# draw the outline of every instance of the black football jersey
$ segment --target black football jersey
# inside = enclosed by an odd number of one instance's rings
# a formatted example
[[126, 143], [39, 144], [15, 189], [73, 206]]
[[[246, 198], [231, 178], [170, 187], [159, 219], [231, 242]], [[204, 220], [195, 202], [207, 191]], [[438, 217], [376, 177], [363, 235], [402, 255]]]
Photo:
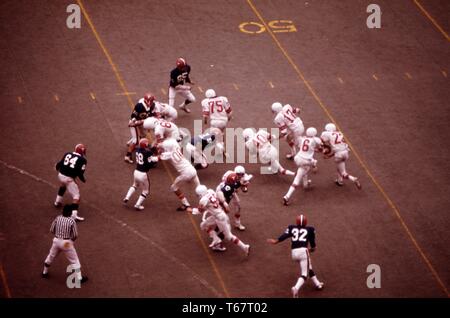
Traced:
[[131, 115], [131, 119], [142, 120], [155, 115], [154, 112], [155, 107], [153, 105], [149, 108], [145, 106], [143, 100], [141, 101], [136, 104]]
[[57, 163], [56, 168], [60, 173], [64, 175], [75, 179], [77, 177], [85, 183], [84, 174], [86, 168], [87, 162], [86, 158], [79, 154], [75, 152], [68, 152], [64, 154], [62, 159]]
[[223, 192], [225, 199], [227, 203], [230, 203], [231, 200], [234, 192], [241, 186], [241, 184], [238, 180], [237, 182], [231, 185], [227, 184], [222, 185], [221, 190]]
[[315, 237], [315, 231], [314, 227], [309, 226], [303, 227], [296, 225], [289, 225], [285, 232], [277, 239], [281, 242], [288, 238], [291, 238], [291, 249], [300, 248], [305, 247], [303, 248], [308, 248], [308, 242], [312, 248], [316, 248]]
[[153, 152], [149, 149], [145, 148], [138, 148], [136, 151], [136, 170], [143, 172], [147, 172], [156, 165], [156, 163], [151, 161], [151, 156], [153, 156]]
[[191, 68], [189, 65], [185, 65], [181, 70], [177, 68], [173, 69], [170, 74], [170, 81], [169, 85], [172, 87], [176, 87], [178, 85], [183, 85], [186, 83], [184, 82], [190, 83], [191, 81], [189, 77], [189, 74], [191, 70]]

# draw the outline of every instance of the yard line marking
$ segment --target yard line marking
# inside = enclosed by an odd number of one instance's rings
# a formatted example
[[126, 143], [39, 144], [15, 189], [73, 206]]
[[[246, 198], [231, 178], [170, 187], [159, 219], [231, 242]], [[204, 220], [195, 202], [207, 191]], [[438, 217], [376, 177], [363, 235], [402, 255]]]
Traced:
[[433, 24], [440, 32], [446, 39], [446, 40], [450, 42], [450, 38], [449, 36], [444, 30], [435, 20], [425, 9], [419, 2], [418, 0], [413, 0], [416, 5], [421, 11]]
[[21, 104], [23, 101], [22, 97], [20, 96], [18, 96], [17, 99], [19, 104]]
[[201, 94], [202, 92], [203, 94], [203, 90], [201, 86], [197, 86], [197, 87]]
[[378, 81], [378, 76], [377, 78], [376, 74], [373, 74], [372, 76], [374, 80]]
[[132, 95], [136, 95], [136, 92], [119, 92], [121, 93], [116, 93], [116, 95], [125, 96]]
[[338, 81], [342, 84], [344, 84], [344, 82], [341, 77], [338, 77]]
[[[77, 0], [81, 10], [91, 29], [97, 41], [111, 66], [116, 77], [119, 82], [123, 92], [128, 92], [124, 81], [118, 70], [118, 69], [113, 61], [111, 56], [102, 41], [98, 33], [95, 28], [95, 27], [82, 3], [82, 0]], [[212, 266], [217, 278], [224, 289], [224, 293], [226, 297], [230, 298], [230, 294], [229, 294], [218, 268], [214, 260], [210, 257], [209, 250], [205, 250], [211, 265]], [[163, 165], [166, 171], [171, 178], [172, 182], [175, 181], [168, 168], [165, 161], [163, 161]], [[134, 106], [131, 100], [130, 95], [127, 95], [129, 104], [132, 110]], [[195, 227], [193, 228], [197, 231]], [[202, 238], [198, 235], [200, 239]]]
[[233, 83], [233, 88], [234, 86], [235, 90], [239, 90], [239, 88], [237, 84]]
[[6, 298], [12, 298], [11, 292], [8, 284], [6, 276], [2, 263], [0, 263], [0, 273], [2, 281], [5, 291]]
[[447, 74], [446, 71], [442, 70], [441, 73], [442, 71], [443, 76], [447, 78]]
[[96, 100], [96, 97], [94, 93], [92, 92], [90, 92], [90, 96], [92, 100]]
[[167, 93], [165, 89], [163, 88], [161, 88], [161, 92], [165, 95], [167, 95]]
[[412, 76], [409, 74], [411, 73], [405, 72], [405, 74], [408, 79], [412, 79]]
[[[450, 293], [435, 269], [404, 221], [399, 210], [372, 174], [362, 159], [356, 151], [348, 138], [346, 138], [348, 144], [351, 150], [371, 180], [380, 192], [389, 205], [416, 249], [431, 272], [437, 282], [448, 297], [450, 297]], [[264, 26], [271, 37], [284, 56], [293, 68], [308, 90], [330, 120], [335, 123], [337, 128], [342, 131], [332, 115], [298, 67], [276, 37], [251, 1], [252, 0], [247, 0], [247, 2], [255, 14]]]
[[[82, 12], [96, 39], [107, 59], [121, 87], [123, 92], [128, 92], [128, 90], [119, 72], [117, 67], [113, 61], [110, 54], [109, 53], [94, 26], [81, 0], [77, 0], [77, 2]], [[131, 99], [130, 95], [126, 95], [129, 103], [130, 107], [134, 107], [133, 103]]]
[[[124, 222], [120, 219], [96, 206], [88, 201], [87, 202], [84, 198], [83, 202], [89, 207], [93, 209], [97, 210], [98, 214], [105, 218], [110, 220], [120, 226], [125, 228], [132, 233], [148, 242], [174, 263], [179, 265], [184, 269], [204, 286], [214, 293], [217, 297], [221, 297], [221, 294], [211, 285], [187, 265], [163, 247], [154, 241], [148, 236], [138, 231], [138, 230]], [[11, 170], [26, 176], [32, 179], [37, 182], [44, 184], [50, 187], [55, 190], [59, 189], [59, 186], [55, 185], [52, 183], [44, 179], [30, 173], [22, 169], [10, 164], [0, 160], [0, 164]]]

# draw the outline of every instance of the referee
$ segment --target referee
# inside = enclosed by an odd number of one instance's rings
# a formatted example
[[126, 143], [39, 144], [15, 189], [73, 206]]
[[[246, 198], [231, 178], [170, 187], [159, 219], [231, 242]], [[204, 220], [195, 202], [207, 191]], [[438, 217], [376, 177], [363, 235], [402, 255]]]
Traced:
[[50, 231], [54, 236], [53, 243], [48, 255], [44, 263], [44, 268], [42, 274], [42, 278], [48, 278], [49, 274], [49, 268], [55, 257], [62, 251], [71, 265], [72, 265], [76, 272], [76, 279], [83, 283], [88, 280], [87, 276], [81, 276], [81, 265], [76, 251], [74, 246], [74, 242], [78, 236], [76, 221], [71, 217], [72, 213], [72, 205], [65, 205], [63, 209], [62, 214], [56, 217], [51, 226]]

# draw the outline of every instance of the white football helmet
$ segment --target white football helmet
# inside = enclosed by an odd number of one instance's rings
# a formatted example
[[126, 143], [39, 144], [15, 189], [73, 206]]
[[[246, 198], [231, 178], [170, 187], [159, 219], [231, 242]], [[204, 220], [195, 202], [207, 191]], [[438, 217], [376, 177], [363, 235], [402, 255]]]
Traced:
[[211, 98], [216, 97], [216, 94], [214, 90], [212, 89], [208, 89], [207, 91], [206, 89], [205, 96], [207, 98]]
[[333, 123], [329, 123], [325, 125], [325, 130], [329, 132], [334, 132], [336, 131], [336, 127]]
[[164, 152], [172, 152], [176, 150], [177, 148], [181, 148], [180, 147], [178, 143], [175, 139], [171, 138], [164, 140], [161, 145], [161, 148], [162, 146]]
[[283, 107], [281, 103], [277, 102], [274, 102], [271, 107], [273, 113], [277, 114], [278, 113], [282, 110]]
[[143, 123], [143, 128], [146, 129], [154, 130], [156, 126], [156, 125], [159, 121], [160, 120], [154, 117], [148, 117], [150, 118], [146, 118]]
[[315, 137], [317, 135], [317, 131], [316, 128], [312, 127], [309, 127], [306, 131], [306, 136], [309, 137]]
[[234, 172], [239, 175], [244, 175], [245, 173], [245, 168], [243, 166], [239, 165], [235, 167]]
[[196, 194], [200, 197], [202, 197], [206, 194], [208, 189], [207, 188], [205, 185], [201, 185], [201, 184], [197, 186], [195, 190]]
[[253, 137], [255, 133], [253, 129], [251, 128], [247, 128], [243, 130], [242, 134], [245, 141], [249, 140], [249, 139], [253, 138]]

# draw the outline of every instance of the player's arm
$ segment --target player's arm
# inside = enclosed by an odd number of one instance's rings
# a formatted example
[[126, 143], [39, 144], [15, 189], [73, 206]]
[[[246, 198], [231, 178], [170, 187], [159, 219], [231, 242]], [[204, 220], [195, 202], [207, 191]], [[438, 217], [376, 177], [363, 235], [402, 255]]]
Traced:
[[60, 169], [63, 164], [63, 159], [61, 160], [57, 163], [56, 162], [55, 169], [55, 170], [59, 172]]
[[84, 183], [86, 182], [86, 180], [84, 176], [84, 174], [86, 167], [87, 163], [86, 160], [83, 160], [83, 161], [78, 174], [79, 179]]
[[74, 241], [78, 238], [78, 233], [76, 223], [73, 223], [72, 227], [71, 228], [71, 240]]
[[203, 119], [205, 126], [208, 122], [208, 118], [210, 115], [210, 111], [208, 101], [209, 100], [205, 99], [202, 102], [202, 113]]
[[227, 215], [230, 211], [229, 206], [225, 199], [224, 193], [220, 190], [216, 191], [216, 193], [219, 203], [224, 210]]
[[192, 84], [190, 85], [194, 85], [194, 82], [191, 81], [190, 75], [191, 69], [190, 65], [186, 65], [187, 71], [187, 75], [185, 79], [186, 82]]
[[290, 229], [288, 227], [283, 234], [278, 237], [280, 238], [276, 239], [272, 239], [274, 238], [268, 239], [267, 238], [267, 242], [271, 244], [277, 244], [285, 240], [290, 237], [291, 237]]
[[315, 235], [315, 229], [311, 227], [311, 228], [308, 229], [308, 233], [310, 246], [310, 252], [314, 252], [316, 248]]
[[56, 226], [56, 217], [55, 219], [52, 223], [50, 229], [50, 233], [55, 234]]

